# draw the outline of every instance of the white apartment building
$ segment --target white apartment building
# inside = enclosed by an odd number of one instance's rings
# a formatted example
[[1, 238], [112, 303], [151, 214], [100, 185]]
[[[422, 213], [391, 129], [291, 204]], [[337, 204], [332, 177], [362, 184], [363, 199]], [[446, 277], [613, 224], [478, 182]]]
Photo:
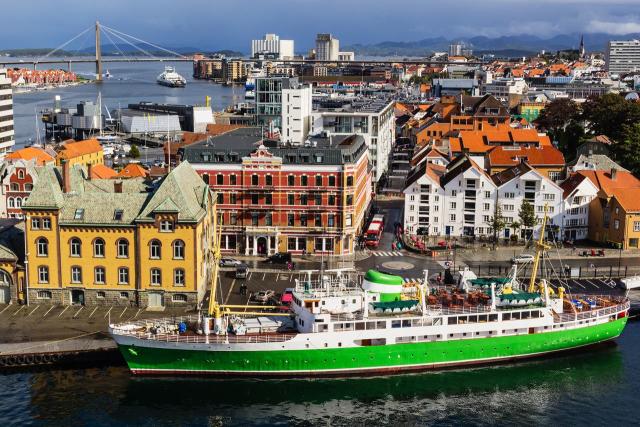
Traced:
[[616, 41], [609, 41], [608, 48], [606, 52], [606, 62], [608, 71], [612, 74], [621, 74], [640, 70], [640, 40]]
[[309, 86], [301, 86], [287, 88], [283, 87], [281, 99], [282, 100], [281, 137], [282, 141], [300, 145], [304, 143], [309, 133], [311, 126], [312, 100], [312, 88]]
[[351, 51], [343, 51], [338, 53], [338, 61], [354, 61], [355, 59], [355, 52]]
[[580, 240], [588, 238], [589, 213], [589, 204], [598, 195], [598, 189], [589, 178], [580, 174], [574, 174], [561, 184], [564, 192], [563, 220], [563, 238], [569, 240]]
[[278, 35], [274, 34], [266, 34], [264, 39], [252, 40], [251, 49], [251, 54], [252, 58], [257, 58], [261, 56], [279, 59], [292, 59], [294, 56], [294, 40], [286, 40], [280, 39]]
[[[557, 239], [561, 234], [564, 203], [563, 198], [563, 189], [547, 177], [523, 161], [522, 163], [492, 176], [492, 180], [496, 184], [498, 191], [496, 199], [501, 208], [502, 214], [507, 224], [511, 224], [516, 221], [521, 222], [519, 216], [520, 208], [525, 200], [534, 206], [535, 213], [540, 222], [544, 215], [544, 208], [546, 204], [548, 218], [547, 233], [553, 233]], [[519, 230], [522, 239], [531, 231], [523, 228], [517, 230], [508, 225], [502, 232], [502, 237], [507, 238]], [[535, 226], [533, 230], [534, 234], [539, 227]]]
[[[501, 207], [502, 215], [508, 224], [519, 221], [519, 211], [524, 200], [529, 201], [534, 207], [538, 218], [542, 218], [546, 203], [550, 220], [550, 229], [559, 234], [562, 223], [564, 203], [563, 196], [563, 189], [525, 163], [490, 177], [483, 169], [467, 156], [461, 155], [445, 167], [424, 162], [420, 164], [410, 173], [405, 190], [405, 203], [404, 224], [406, 233], [413, 235], [446, 236], [492, 236], [491, 221], [496, 212], [496, 202]], [[509, 238], [516, 230], [509, 226], [500, 232], [499, 238]], [[525, 231], [521, 229], [521, 236], [525, 236]]]
[[11, 80], [7, 75], [6, 69], [0, 69], [0, 161], [2, 161], [8, 152], [10, 152], [15, 144], [12, 93]]
[[339, 40], [333, 37], [332, 34], [324, 33], [319, 33], [316, 37], [316, 60], [333, 61], [337, 61], [339, 53]]
[[317, 135], [324, 132], [327, 136], [338, 135], [349, 135], [354, 133], [363, 136], [369, 149], [370, 159], [372, 167], [373, 181], [377, 182], [388, 169], [390, 154], [395, 143], [395, 128], [394, 101], [386, 99], [372, 99], [351, 98], [343, 101], [341, 107], [336, 107], [334, 102], [324, 107], [321, 102], [312, 113], [312, 124], [311, 133]]

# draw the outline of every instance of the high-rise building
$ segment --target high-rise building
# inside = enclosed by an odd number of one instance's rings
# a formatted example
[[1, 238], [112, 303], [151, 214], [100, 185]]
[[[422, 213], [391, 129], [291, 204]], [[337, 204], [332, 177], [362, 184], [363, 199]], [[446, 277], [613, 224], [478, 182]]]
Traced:
[[631, 72], [636, 71], [640, 69], [640, 40], [618, 41], [612, 41], [609, 42], [606, 54], [606, 61], [609, 72], [615, 74]]
[[282, 92], [281, 141], [299, 145], [304, 143], [309, 133], [311, 125], [312, 99], [312, 90], [310, 86], [298, 84], [287, 88], [283, 87]]
[[[280, 75], [276, 76], [260, 77], [256, 78], [256, 119], [258, 125], [268, 128], [281, 128], [282, 124], [282, 119], [286, 112], [283, 112], [283, 106], [289, 105], [291, 110], [293, 106], [283, 100], [283, 95], [286, 90], [292, 100], [293, 93], [301, 94], [297, 91], [302, 90], [302, 86], [299, 82], [298, 78]], [[307, 101], [302, 108], [307, 109]]]
[[462, 56], [463, 54], [464, 44], [461, 42], [456, 42], [449, 45], [449, 56]]
[[292, 59], [294, 56], [294, 40], [281, 40], [277, 34], [266, 34], [264, 39], [256, 40], [252, 40], [251, 53], [252, 58], [256, 58], [261, 57], [277, 59]]
[[0, 69], [0, 161], [3, 160], [7, 153], [10, 152], [15, 143], [14, 130], [13, 109], [12, 96], [11, 79], [8, 77], [6, 69]]
[[332, 34], [324, 33], [318, 33], [316, 39], [316, 60], [334, 61], [338, 61], [339, 49], [339, 40], [333, 37]]

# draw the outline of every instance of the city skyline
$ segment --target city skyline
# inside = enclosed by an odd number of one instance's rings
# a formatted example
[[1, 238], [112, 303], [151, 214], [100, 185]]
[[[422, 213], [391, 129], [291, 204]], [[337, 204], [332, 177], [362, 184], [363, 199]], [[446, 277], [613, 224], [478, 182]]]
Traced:
[[[409, 1], [404, 10], [419, 10], [424, 13], [393, 13], [393, 7], [385, 4], [374, 5], [360, 0], [349, 2], [349, 7], [335, 0], [321, 2], [314, 0], [275, 0], [252, 5], [251, 9], [239, 11], [233, 4], [218, 4], [203, 0], [192, 1], [177, 14], [165, 12], [170, 5], [167, 1], [139, 1], [134, 4], [120, 0], [115, 0], [107, 5], [82, 3], [76, 0], [65, 0], [52, 4], [28, 0], [23, 2], [7, 4], [3, 9], [14, 18], [4, 24], [5, 34], [1, 49], [54, 47], [65, 42], [93, 23], [95, 19], [133, 35], [170, 47], [193, 47], [201, 49], [231, 49], [248, 52], [250, 40], [262, 37], [266, 33], [278, 33], [283, 39], [296, 39], [296, 51], [303, 51], [313, 47], [316, 33], [331, 32], [341, 40], [341, 45], [372, 44], [388, 41], [411, 41], [434, 37], [463, 38], [478, 36], [495, 37], [517, 35], [532, 35], [545, 39], [561, 34], [588, 33], [603, 33], [618, 35], [640, 32], [640, 3], [627, 0], [608, 2], [565, 0], [558, 1], [544, 0], [531, 4], [520, 4], [516, 15], [510, 2], [503, 0], [492, 0], [480, 3], [467, 0], [461, 0], [455, 8], [446, 5]], [[93, 44], [89, 34], [87, 40], [80, 38], [76, 41], [78, 49]], [[288, 19], [293, 14], [299, 14], [308, 19]], [[27, 13], [37, 8], [41, 12], [36, 15]], [[463, 15], [459, 14], [460, 9], [468, 12]], [[57, 16], [52, 26], [51, 16]]]

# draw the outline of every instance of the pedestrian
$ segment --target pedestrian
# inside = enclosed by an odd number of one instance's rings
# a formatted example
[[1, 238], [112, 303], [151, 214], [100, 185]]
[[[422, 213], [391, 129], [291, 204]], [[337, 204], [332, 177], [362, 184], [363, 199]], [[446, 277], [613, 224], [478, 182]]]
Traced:
[[576, 249], [576, 247], [574, 243], [572, 246], [572, 255], [575, 255]]

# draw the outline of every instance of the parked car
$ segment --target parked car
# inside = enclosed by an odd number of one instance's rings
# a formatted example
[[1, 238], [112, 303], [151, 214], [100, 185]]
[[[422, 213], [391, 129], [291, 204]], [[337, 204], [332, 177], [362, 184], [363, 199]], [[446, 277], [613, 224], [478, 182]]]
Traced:
[[236, 270], [235, 271], [235, 278], [238, 279], [247, 279], [249, 271], [249, 268], [247, 264], [242, 263], [235, 266]]
[[221, 258], [220, 261], [220, 267], [235, 267], [241, 264], [242, 264], [242, 262], [238, 260], [231, 258]]
[[287, 264], [292, 262], [292, 258], [290, 253], [286, 252], [279, 252], [266, 258], [264, 262], [272, 264]]
[[511, 258], [511, 262], [514, 264], [533, 262], [534, 258], [535, 257], [531, 254], [521, 254]]
[[257, 302], [262, 303], [267, 303], [275, 294], [276, 293], [272, 290], [262, 290], [258, 292], [257, 292], [252, 295], [252, 299]]

